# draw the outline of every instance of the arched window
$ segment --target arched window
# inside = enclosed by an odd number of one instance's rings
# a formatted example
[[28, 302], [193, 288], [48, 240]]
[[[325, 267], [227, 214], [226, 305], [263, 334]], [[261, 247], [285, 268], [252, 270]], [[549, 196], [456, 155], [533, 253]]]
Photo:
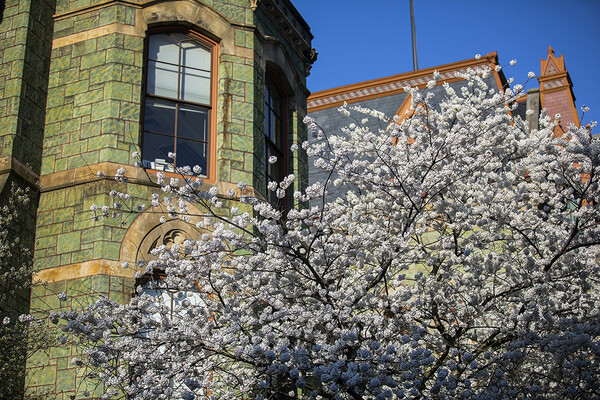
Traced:
[[[265, 105], [264, 109], [265, 115], [265, 179], [267, 184], [272, 181], [279, 182], [287, 175], [287, 138], [288, 134], [287, 129], [287, 103], [283, 92], [275, 77], [271, 74], [267, 72], [265, 86]], [[275, 191], [267, 190], [267, 196], [270, 203], [285, 208], [285, 199], [278, 199]], [[275, 162], [272, 161], [276, 158]]]
[[[143, 165], [147, 168], [170, 171], [178, 167], [199, 165], [202, 169], [201, 175], [210, 176], [211, 148], [215, 144], [211, 142], [211, 113], [213, 106], [213, 61], [214, 43], [191, 34], [175, 33], [156, 33], [149, 36], [147, 51], [147, 67], [142, 151]], [[176, 153], [175, 159], [169, 159], [169, 153]]]

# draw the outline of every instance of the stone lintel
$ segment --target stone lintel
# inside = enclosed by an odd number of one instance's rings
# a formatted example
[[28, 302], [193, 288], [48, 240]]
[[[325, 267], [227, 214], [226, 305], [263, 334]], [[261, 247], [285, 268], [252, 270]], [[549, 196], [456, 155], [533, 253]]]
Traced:
[[[128, 179], [128, 183], [140, 184], [148, 186], [159, 187], [156, 175], [158, 171], [148, 170], [130, 165], [121, 164], [110, 162], [102, 162], [42, 176], [39, 180], [40, 182], [40, 191], [43, 193], [87, 183], [102, 180], [113, 180], [116, 173], [119, 168], [125, 168], [125, 175]], [[216, 185], [219, 190], [219, 194], [224, 195], [228, 190], [233, 189], [236, 194], [234, 199], [242, 195], [246, 196], [262, 198], [262, 195], [253, 187], [249, 185], [244, 189], [243, 194], [237, 187], [236, 183], [218, 181], [216, 184], [203, 182], [198, 190], [207, 190]], [[183, 180], [184, 176], [176, 173], [164, 172], [165, 179], [174, 178], [180, 178], [180, 187], [184, 184]], [[98, 170], [104, 173], [102, 177], [97, 176]], [[2, 168], [0, 163], [0, 173], [2, 173]]]
[[17, 175], [22, 178], [30, 184], [34, 186], [38, 186], [40, 177], [27, 166], [17, 159], [11, 156], [1, 156], [0, 160], [0, 180], [1, 183], [0, 188], [1, 189], [9, 174], [13, 172]]
[[31, 279], [35, 282], [40, 282], [49, 283], [84, 278], [91, 276], [101, 275], [120, 276], [118, 277], [134, 278], [137, 271], [134, 264], [127, 268], [123, 268], [120, 261], [101, 259], [89, 261], [44, 269], [37, 271]]
[[54, 49], [70, 45], [87, 40], [111, 34], [119, 33], [125, 35], [141, 37], [144, 37], [145, 31], [140, 27], [117, 23], [107, 25], [85, 31], [54, 39], [52, 43], [52, 48]]

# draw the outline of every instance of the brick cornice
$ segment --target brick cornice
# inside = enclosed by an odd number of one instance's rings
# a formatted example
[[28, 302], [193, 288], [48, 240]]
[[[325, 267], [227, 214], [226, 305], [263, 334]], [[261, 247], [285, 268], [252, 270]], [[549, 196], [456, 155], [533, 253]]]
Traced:
[[504, 79], [502, 74], [493, 70], [498, 63], [497, 53], [493, 52], [478, 59], [470, 59], [443, 65], [376, 79], [338, 87], [313, 93], [308, 100], [308, 111], [312, 112], [341, 105], [345, 102], [350, 103], [394, 94], [403, 92], [405, 86], [413, 86], [424, 87], [433, 76], [434, 71], [438, 71], [444, 81], [450, 82], [461, 79], [455, 77], [455, 73], [464, 72], [469, 68], [487, 66], [491, 68], [501, 86]]

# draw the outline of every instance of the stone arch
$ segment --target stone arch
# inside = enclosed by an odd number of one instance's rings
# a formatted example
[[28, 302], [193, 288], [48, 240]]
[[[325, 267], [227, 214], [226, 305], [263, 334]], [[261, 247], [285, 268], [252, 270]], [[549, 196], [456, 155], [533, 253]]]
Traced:
[[190, 218], [190, 222], [185, 222], [179, 219], [174, 219], [161, 223], [160, 218], [166, 215], [166, 211], [159, 207], [153, 207], [142, 213], [134, 220], [125, 233], [120, 250], [120, 262], [128, 262], [133, 268], [136, 264], [141, 255], [147, 255], [154, 245], [159, 245], [164, 244], [168, 246], [175, 243], [179, 243], [188, 238], [194, 239], [199, 237], [204, 233], [210, 233], [210, 230], [197, 228], [196, 224], [204, 219], [204, 212], [192, 204], [188, 204]]
[[[302, 93], [304, 92], [303, 85], [301, 84], [301, 80], [298, 76], [296, 70], [293, 66], [291, 58], [280, 41], [273, 37], [267, 37], [263, 46], [263, 64], [262, 66], [264, 71], [268, 70], [278, 76], [286, 92], [291, 95]], [[295, 107], [296, 96], [289, 96], [293, 98], [294, 102], [291, 106]]]
[[141, 10], [144, 32], [150, 27], [162, 25], [187, 25], [218, 42], [221, 42], [224, 47], [234, 46], [234, 33], [230, 21], [224, 16], [212, 8], [197, 1], [189, 0], [168, 1], [152, 2]]

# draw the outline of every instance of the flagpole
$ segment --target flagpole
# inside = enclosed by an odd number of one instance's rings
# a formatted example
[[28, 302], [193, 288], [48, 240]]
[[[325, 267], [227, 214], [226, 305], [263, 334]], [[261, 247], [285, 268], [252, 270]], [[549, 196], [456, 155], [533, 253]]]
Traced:
[[413, 70], [418, 70], [417, 54], [416, 37], [415, 27], [414, 16], [414, 11], [413, 0], [409, 0], [410, 2], [410, 10], [411, 26], [412, 38], [413, 60]]

